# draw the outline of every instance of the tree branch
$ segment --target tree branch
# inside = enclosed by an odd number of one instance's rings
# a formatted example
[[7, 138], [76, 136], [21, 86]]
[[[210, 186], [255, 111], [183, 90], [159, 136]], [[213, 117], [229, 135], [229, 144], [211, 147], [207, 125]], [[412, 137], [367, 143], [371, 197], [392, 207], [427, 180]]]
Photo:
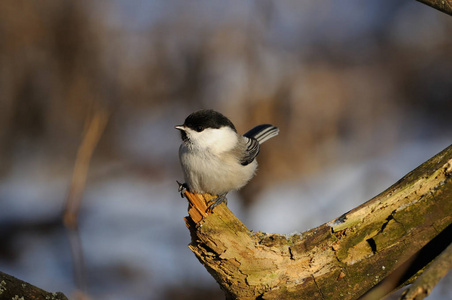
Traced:
[[192, 240], [189, 247], [200, 261], [217, 281], [230, 299], [254, 299], [258, 298], [273, 299], [357, 299], [397, 269], [398, 279], [389, 291], [417, 276], [417, 272], [421, 270], [452, 242], [452, 234], [446, 234], [452, 230], [452, 145], [443, 151], [414, 170], [378, 196], [334, 220], [306, 232], [289, 235], [270, 234], [251, 231], [242, 224], [224, 204], [219, 205], [211, 215], [205, 211], [205, 203], [199, 208], [203, 196], [207, 201], [213, 196], [186, 193], [190, 205], [189, 216], [185, 218]]
[[31, 299], [42, 300], [46, 299], [59, 300], [69, 300], [62, 292], [51, 293], [43, 290], [26, 282], [25, 282], [5, 273], [0, 272], [0, 299]]
[[440, 280], [442, 278], [452, 269], [452, 243], [441, 254], [426, 270], [404, 293], [401, 298], [403, 300], [419, 300], [423, 299], [428, 296], [433, 289]]
[[417, 1], [425, 4], [440, 11], [449, 15], [452, 15], [452, 0], [417, 0]]

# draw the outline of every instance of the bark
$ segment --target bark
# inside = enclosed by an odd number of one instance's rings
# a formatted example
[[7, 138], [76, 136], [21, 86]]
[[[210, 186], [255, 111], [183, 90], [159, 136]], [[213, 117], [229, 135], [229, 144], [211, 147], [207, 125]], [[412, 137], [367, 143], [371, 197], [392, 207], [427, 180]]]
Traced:
[[63, 293], [59, 292], [53, 293], [45, 291], [32, 285], [28, 283], [18, 279], [10, 275], [0, 272], [0, 299], [16, 299], [18, 300], [23, 299], [46, 300], [69, 300]]
[[200, 261], [217, 281], [230, 299], [356, 299], [363, 295], [387, 277], [392, 280], [379, 291], [383, 294], [411, 281], [452, 242], [452, 145], [443, 151], [414, 170], [376, 197], [332, 221], [306, 232], [289, 235], [271, 234], [251, 231], [222, 203], [211, 213], [206, 212], [206, 203], [213, 196], [186, 193], [189, 203], [189, 216], [185, 218], [192, 240], [189, 247]]
[[417, 0], [417, 1], [425, 4], [440, 11], [449, 15], [452, 15], [452, 0]]

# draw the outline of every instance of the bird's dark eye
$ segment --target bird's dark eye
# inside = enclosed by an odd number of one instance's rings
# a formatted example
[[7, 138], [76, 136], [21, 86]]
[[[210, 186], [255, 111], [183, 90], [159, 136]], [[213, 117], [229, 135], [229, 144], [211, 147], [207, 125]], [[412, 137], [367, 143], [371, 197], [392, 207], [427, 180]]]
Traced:
[[204, 130], [204, 127], [200, 126], [198, 126], [194, 129], [198, 132], [200, 132]]

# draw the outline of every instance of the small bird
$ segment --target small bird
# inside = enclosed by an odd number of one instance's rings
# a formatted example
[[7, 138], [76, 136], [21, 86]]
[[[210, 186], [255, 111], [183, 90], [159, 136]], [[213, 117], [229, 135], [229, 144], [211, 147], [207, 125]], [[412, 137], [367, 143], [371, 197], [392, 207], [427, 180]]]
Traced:
[[208, 211], [212, 211], [215, 207], [223, 202], [227, 203], [226, 194], [231, 191], [241, 189], [254, 176], [258, 165], [256, 159], [260, 149], [260, 144], [275, 136], [279, 133], [279, 128], [269, 124], [258, 125], [243, 135], [238, 134], [234, 124], [226, 117], [220, 113], [213, 110], [200, 110], [189, 115], [185, 120], [184, 124], [175, 126], [181, 132], [182, 143], [179, 149], [179, 157], [184, 175], [185, 183], [180, 185], [180, 192], [183, 197], [185, 188], [194, 193], [207, 193], [218, 196], [209, 203]]

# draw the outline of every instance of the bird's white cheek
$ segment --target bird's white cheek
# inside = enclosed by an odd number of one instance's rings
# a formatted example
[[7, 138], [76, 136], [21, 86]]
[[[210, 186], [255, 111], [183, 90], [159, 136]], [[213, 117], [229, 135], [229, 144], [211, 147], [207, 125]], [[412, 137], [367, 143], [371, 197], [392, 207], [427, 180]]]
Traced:
[[202, 137], [203, 141], [202, 140], [203, 145], [207, 148], [213, 153], [220, 153], [231, 150], [237, 143], [237, 134], [233, 131], [228, 128], [224, 128], [220, 129], [207, 129], [202, 132], [203, 133]]

